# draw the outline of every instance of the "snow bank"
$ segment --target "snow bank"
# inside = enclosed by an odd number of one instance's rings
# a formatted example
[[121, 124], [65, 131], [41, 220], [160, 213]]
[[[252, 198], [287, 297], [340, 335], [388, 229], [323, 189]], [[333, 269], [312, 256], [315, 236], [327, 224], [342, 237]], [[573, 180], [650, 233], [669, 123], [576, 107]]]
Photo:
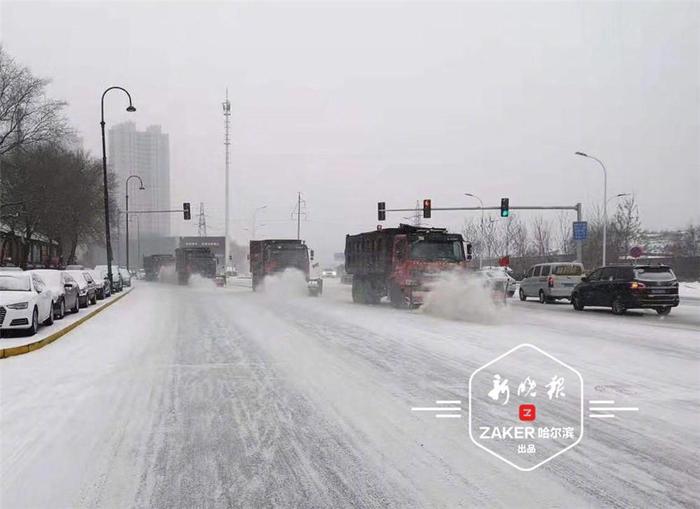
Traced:
[[494, 301], [491, 290], [485, 288], [482, 280], [452, 273], [445, 273], [433, 284], [420, 311], [427, 314], [449, 319], [482, 323], [496, 323], [500, 321], [500, 315], [502, 311]]
[[679, 295], [681, 299], [686, 298], [696, 299], [700, 299], [700, 282], [679, 282]]

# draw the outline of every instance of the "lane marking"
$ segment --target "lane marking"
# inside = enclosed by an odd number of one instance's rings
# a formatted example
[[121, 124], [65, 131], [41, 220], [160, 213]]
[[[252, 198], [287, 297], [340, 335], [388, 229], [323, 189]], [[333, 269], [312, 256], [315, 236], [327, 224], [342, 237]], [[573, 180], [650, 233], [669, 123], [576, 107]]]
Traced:
[[637, 407], [600, 407], [598, 408], [592, 407], [588, 409], [590, 410], [588, 411], [610, 411], [614, 410], [619, 411], [637, 411], [640, 409]]
[[411, 411], [461, 411], [461, 407], [413, 407], [412, 406]]

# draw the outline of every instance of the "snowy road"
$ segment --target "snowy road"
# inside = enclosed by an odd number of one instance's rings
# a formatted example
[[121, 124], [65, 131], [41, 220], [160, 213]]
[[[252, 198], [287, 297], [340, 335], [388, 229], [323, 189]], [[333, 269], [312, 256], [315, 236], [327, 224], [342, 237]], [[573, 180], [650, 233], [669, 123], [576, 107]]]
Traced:
[[[30, 354], [0, 361], [0, 507], [9, 507], [410, 507], [699, 507], [700, 307], [684, 304], [664, 320], [648, 312], [616, 317], [605, 311], [574, 312], [570, 306], [513, 302], [496, 323], [459, 322], [381, 306], [361, 306], [350, 303], [349, 288], [330, 281], [322, 298], [277, 298], [253, 293], [243, 283], [228, 289], [180, 287], [141, 283], [134, 292], [57, 342]], [[466, 400], [468, 377], [481, 365], [522, 342], [532, 343], [577, 367], [585, 379], [585, 399], [612, 398], [635, 404], [641, 411], [608, 422], [587, 420], [585, 437], [578, 446], [533, 472], [519, 472], [474, 446], [469, 439], [466, 419], [441, 419], [410, 412], [409, 407], [439, 399]]]

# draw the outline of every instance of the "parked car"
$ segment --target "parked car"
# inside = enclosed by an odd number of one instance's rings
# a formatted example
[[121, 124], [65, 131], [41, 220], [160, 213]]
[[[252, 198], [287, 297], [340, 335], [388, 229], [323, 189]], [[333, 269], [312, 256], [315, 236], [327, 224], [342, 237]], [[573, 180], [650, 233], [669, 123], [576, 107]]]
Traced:
[[77, 284], [71, 275], [64, 271], [52, 269], [35, 269], [30, 273], [39, 275], [47, 287], [51, 290], [54, 303], [54, 319], [62, 319], [65, 315], [67, 311], [78, 312], [79, 308], [78, 296], [79, 290]]
[[88, 269], [87, 272], [89, 272], [92, 278], [96, 284], [96, 296], [98, 300], [102, 300], [106, 298], [111, 296], [111, 286], [107, 277], [107, 275], [102, 273], [101, 271]]
[[130, 287], [131, 285], [131, 275], [129, 271], [125, 268], [121, 267], [117, 270], [121, 276], [124, 288], [125, 287]]
[[65, 272], [70, 274], [77, 283], [79, 288], [79, 307], [88, 307], [91, 303], [96, 305], [96, 284], [88, 272], [84, 270], [70, 270]]
[[[111, 292], [114, 293], [122, 291], [123, 287], [123, 281], [121, 275], [117, 266], [112, 265], [112, 279]], [[108, 265], [97, 265], [94, 269], [104, 274], [104, 277], [108, 277]]]
[[82, 265], [76, 264], [72, 264], [66, 266], [65, 270], [84, 270], [85, 267]]
[[0, 273], [0, 330], [21, 329], [25, 330], [31, 335], [36, 334], [40, 323], [51, 326], [54, 317], [52, 292], [47, 287], [39, 275], [25, 272], [9, 271]]
[[511, 275], [509, 271], [506, 267], [497, 267], [484, 267], [476, 271], [476, 273], [479, 277], [483, 277], [495, 291], [503, 296], [503, 298], [512, 298], [514, 294], [517, 283], [515, 279]]
[[611, 307], [613, 314], [624, 314], [627, 309], [635, 309], [648, 308], [654, 309], [660, 315], [670, 314], [671, 308], [679, 305], [678, 282], [675, 275], [670, 267], [663, 265], [637, 265], [635, 266], [608, 266], [597, 269], [583, 279], [574, 289], [572, 296], [572, 304], [575, 309], [581, 311], [587, 306], [594, 306]]
[[8, 266], [2, 266], [0, 267], [0, 271], [5, 272], [20, 272], [24, 270], [20, 267], [10, 265]]
[[141, 280], [145, 280], [146, 278], [146, 273], [144, 269], [139, 269], [137, 272], [137, 279]]
[[561, 299], [570, 299], [574, 287], [580, 282], [584, 272], [583, 265], [577, 262], [554, 262], [537, 264], [530, 268], [520, 283], [519, 297], [521, 301], [525, 301], [528, 297], [537, 297], [541, 303], [549, 303]]

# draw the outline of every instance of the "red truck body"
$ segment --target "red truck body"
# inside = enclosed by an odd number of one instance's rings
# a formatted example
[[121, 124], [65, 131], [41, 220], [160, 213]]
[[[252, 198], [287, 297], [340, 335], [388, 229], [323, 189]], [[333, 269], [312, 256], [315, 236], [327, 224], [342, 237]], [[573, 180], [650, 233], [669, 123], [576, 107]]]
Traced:
[[346, 235], [345, 258], [345, 271], [353, 277], [352, 296], [355, 303], [377, 304], [383, 296], [388, 296], [392, 304], [397, 307], [417, 307], [423, 303], [423, 299], [431, 284], [445, 271], [466, 269], [467, 264], [462, 235], [452, 234], [441, 228], [424, 228], [401, 224], [398, 228], [389, 228], [353, 235]]

